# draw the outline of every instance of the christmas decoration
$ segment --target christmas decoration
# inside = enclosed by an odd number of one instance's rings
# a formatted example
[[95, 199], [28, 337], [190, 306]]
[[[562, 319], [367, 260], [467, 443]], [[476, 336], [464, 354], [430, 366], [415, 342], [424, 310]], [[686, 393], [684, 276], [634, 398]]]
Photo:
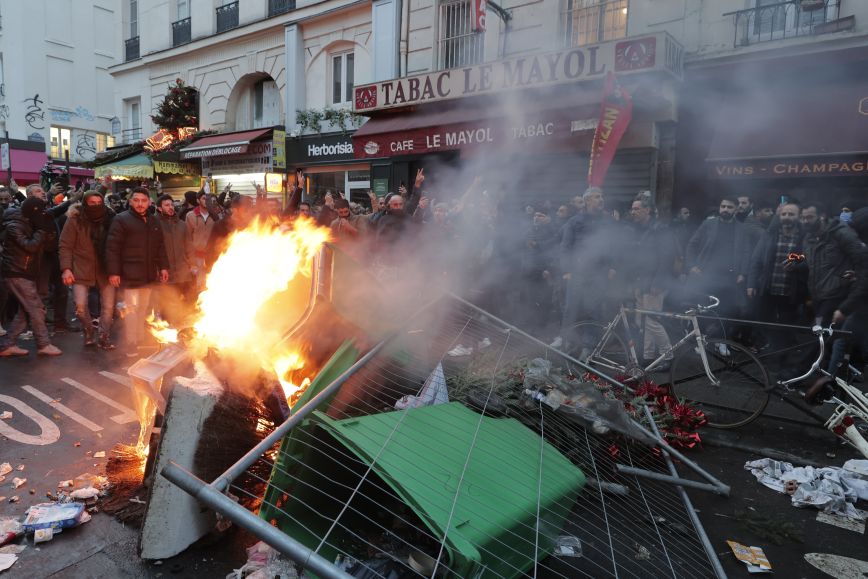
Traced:
[[162, 103], [157, 107], [156, 114], [150, 116], [153, 122], [159, 127], [171, 133], [177, 134], [178, 129], [190, 127], [198, 127], [198, 92], [195, 88], [185, 85], [182, 79], [178, 78], [173, 85], [169, 85], [167, 93]]

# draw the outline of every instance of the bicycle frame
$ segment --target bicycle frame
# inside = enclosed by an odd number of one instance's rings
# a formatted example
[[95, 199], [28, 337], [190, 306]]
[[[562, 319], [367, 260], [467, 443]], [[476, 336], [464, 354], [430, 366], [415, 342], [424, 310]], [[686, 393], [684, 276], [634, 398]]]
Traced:
[[693, 329], [649, 364], [641, 370], [646, 373], [660, 366], [667, 357], [675, 352], [682, 346], [691, 340], [695, 340], [697, 347], [698, 354], [702, 362], [705, 373], [714, 386], [719, 386], [720, 382], [712, 373], [705, 350], [705, 341], [696, 315], [662, 312], [621, 306], [619, 312], [615, 317], [606, 327], [602, 336], [597, 343], [589, 358], [612, 370], [626, 371], [616, 363], [602, 356], [602, 347], [620, 323], [623, 327], [627, 338], [627, 351], [630, 363], [640, 368], [634, 340], [632, 336], [627, 315], [631, 314], [650, 315], [690, 322]]

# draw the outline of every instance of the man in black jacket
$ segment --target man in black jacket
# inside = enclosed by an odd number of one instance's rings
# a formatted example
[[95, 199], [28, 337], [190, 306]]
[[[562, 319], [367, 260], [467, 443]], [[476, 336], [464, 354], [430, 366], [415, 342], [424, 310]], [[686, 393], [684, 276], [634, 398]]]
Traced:
[[169, 263], [164, 244], [162, 231], [156, 218], [148, 212], [151, 201], [147, 188], [140, 187], [133, 190], [130, 199], [130, 209], [121, 213], [112, 221], [106, 244], [106, 267], [110, 284], [117, 288], [123, 287], [126, 316], [124, 325], [126, 353], [130, 357], [138, 355], [138, 346], [144, 335], [144, 325], [151, 294], [152, 285], [157, 282], [166, 283], [169, 277]]
[[749, 300], [759, 301], [759, 311], [763, 321], [787, 324], [798, 324], [801, 308], [807, 293], [806, 281], [797, 269], [796, 265], [803, 257], [803, 234], [799, 221], [800, 209], [795, 203], [787, 203], [780, 208], [778, 219], [760, 238], [753, 252], [749, 270], [746, 294]]
[[718, 297], [720, 301], [719, 314], [724, 317], [735, 317], [742, 306], [743, 287], [746, 280], [748, 265], [752, 250], [749, 234], [746, 230], [744, 224], [735, 219], [736, 201], [729, 197], [723, 197], [720, 202], [718, 216], [705, 220], [691, 238], [686, 247], [685, 260], [685, 268], [689, 274], [689, 284], [693, 290]]
[[2, 256], [2, 272], [4, 281], [8, 290], [19, 301], [19, 309], [8, 330], [6, 342], [0, 351], [0, 357], [25, 356], [29, 352], [17, 346], [16, 341], [19, 335], [25, 331], [29, 319], [38, 348], [37, 354], [55, 356], [62, 354], [61, 350], [51, 344], [45, 320], [45, 309], [38, 291], [37, 282], [40, 271], [43, 251], [47, 239], [54, 234], [55, 226], [52, 217], [46, 213], [45, 201], [37, 196], [26, 198], [20, 208], [8, 209], [3, 218], [4, 238]]

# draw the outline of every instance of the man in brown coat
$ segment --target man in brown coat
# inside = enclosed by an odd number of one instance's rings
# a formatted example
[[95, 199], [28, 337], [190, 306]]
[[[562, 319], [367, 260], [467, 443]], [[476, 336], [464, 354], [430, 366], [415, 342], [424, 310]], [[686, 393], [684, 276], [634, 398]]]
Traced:
[[172, 197], [164, 193], [157, 201], [157, 216], [163, 235], [164, 244], [169, 262], [169, 274], [168, 283], [157, 287], [159, 310], [164, 319], [175, 325], [188, 313], [192, 310], [196, 294], [192, 291], [193, 281], [192, 269], [196, 261], [188, 238], [186, 224], [178, 218]]
[[102, 196], [96, 191], [90, 190], [84, 193], [83, 200], [70, 208], [59, 240], [59, 258], [62, 282], [67, 286], [72, 286], [76, 315], [82, 325], [85, 346], [93, 346], [96, 342], [95, 331], [88, 306], [88, 295], [91, 287], [97, 287], [100, 295], [99, 348], [110, 350], [115, 348], [110, 339], [115, 301], [115, 289], [108, 281], [104, 257], [105, 241], [114, 213], [105, 206]]
[[194, 262], [192, 273], [195, 279], [195, 288], [197, 293], [203, 289], [206, 275], [206, 261], [211, 233], [217, 220], [208, 212], [208, 194], [203, 191], [199, 191], [197, 199], [198, 203], [197, 207], [187, 213], [185, 219], [187, 230], [188, 242], [191, 246], [194, 257]]

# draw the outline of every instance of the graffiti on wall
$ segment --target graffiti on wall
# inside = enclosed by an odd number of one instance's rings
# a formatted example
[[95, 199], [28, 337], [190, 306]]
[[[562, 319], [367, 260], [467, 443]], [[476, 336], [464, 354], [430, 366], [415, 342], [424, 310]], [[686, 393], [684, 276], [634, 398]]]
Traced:
[[37, 93], [31, 98], [25, 99], [23, 102], [27, 105], [24, 118], [26, 123], [33, 129], [42, 130], [46, 127], [44, 126], [45, 114], [42, 105], [45, 103], [39, 98], [39, 94]]
[[89, 160], [94, 158], [96, 151], [96, 141], [95, 136], [88, 131], [83, 132], [78, 134], [76, 138], [76, 147], [75, 151], [77, 158]]

